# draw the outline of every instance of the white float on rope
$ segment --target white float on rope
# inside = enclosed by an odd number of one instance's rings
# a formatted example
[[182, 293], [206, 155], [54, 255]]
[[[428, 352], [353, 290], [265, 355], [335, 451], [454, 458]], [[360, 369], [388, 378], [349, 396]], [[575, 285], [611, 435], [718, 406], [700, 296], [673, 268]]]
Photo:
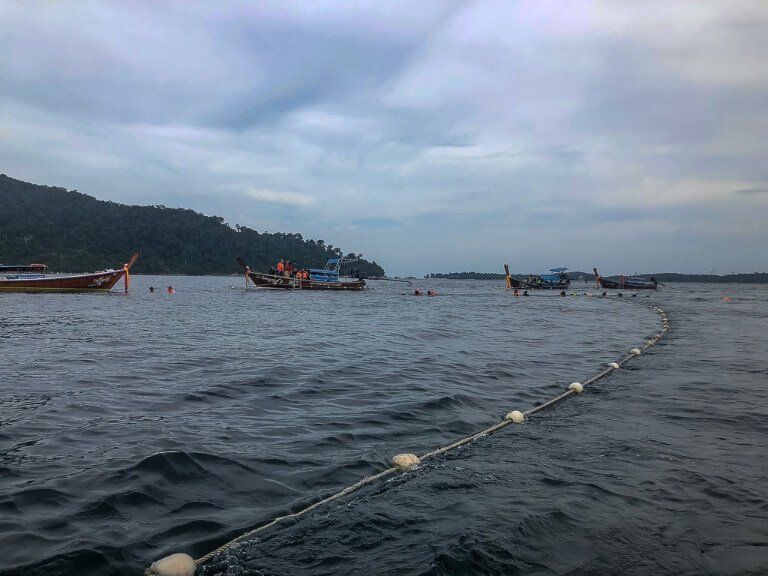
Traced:
[[175, 553], [159, 560], [151, 564], [147, 574], [154, 576], [194, 576], [196, 568], [195, 560], [189, 555], [182, 553]]
[[[553, 398], [526, 411], [514, 410], [507, 413], [504, 420], [478, 432], [426, 453], [419, 457], [414, 454], [407, 453], [399, 454], [393, 457], [391, 467], [374, 474], [369, 475], [331, 495], [316, 501], [300, 510], [277, 517], [246, 532], [195, 560], [188, 555], [179, 553], [170, 555], [155, 562], [144, 573], [149, 576], [194, 576], [197, 566], [204, 564], [239, 542], [254, 538], [258, 534], [286, 520], [294, 520], [303, 516], [322, 506], [349, 495], [362, 488], [399, 472], [407, 472], [425, 460], [441, 455], [494, 433], [513, 423], [520, 424], [529, 417], [556, 404], [574, 394], [579, 394], [585, 389], [581, 382], [572, 382], [566, 391]], [[641, 349], [633, 348], [630, 355], [617, 362], [609, 362], [608, 367], [585, 381], [587, 385], [606, 377], [623, 364], [641, 353]], [[669, 326], [664, 309], [650, 305], [649, 307], [660, 313], [664, 326], [652, 339], [647, 341], [647, 347], [652, 346], [663, 337]]]
[[410, 470], [416, 466], [420, 464], [420, 460], [415, 454], [409, 453], [396, 454], [392, 459], [392, 464], [400, 470], [402, 471], [406, 471]]
[[507, 420], [509, 420], [516, 424], [524, 423], [525, 417], [524, 412], [517, 410], [508, 412], [505, 418]]

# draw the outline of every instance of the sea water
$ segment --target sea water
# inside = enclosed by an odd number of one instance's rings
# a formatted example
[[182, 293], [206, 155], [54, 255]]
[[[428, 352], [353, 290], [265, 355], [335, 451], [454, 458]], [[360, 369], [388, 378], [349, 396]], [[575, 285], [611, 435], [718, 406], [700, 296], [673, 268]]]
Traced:
[[[661, 343], [614, 374], [552, 410], [310, 514], [237, 547], [205, 567], [204, 574], [756, 574], [768, 573], [768, 286], [676, 284], [657, 293], [589, 298], [540, 293], [515, 298], [500, 282], [417, 280], [413, 283], [375, 282], [363, 293], [245, 291], [241, 277], [156, 277], [133, 275], [132, 294], [0, 294], [0, 574], [138, 574], [153, 560], [178, 550], [197, 557], [272, 517], [296, 510], [386, 466], [394, 453], [421, 453], [497, 422], [511, 409], [527, 409], [558, 394], [572, 381], [584, 380], [658, 331], [660, 318], [645, 305], [655, 303], [667, 309], [673, 327]], [[413, 287], [438, 290], [437, 297], [412, 297]], [[591, 284], [573, 284], [573, 292], [597, 291]]]

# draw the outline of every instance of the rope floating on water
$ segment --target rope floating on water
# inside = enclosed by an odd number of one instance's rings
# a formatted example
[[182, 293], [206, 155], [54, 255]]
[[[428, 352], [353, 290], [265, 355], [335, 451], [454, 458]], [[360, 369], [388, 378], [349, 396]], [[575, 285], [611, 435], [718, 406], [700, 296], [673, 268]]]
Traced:
[[642, 347], [632, 348], [626, 356], [617, 361], [608, 363], [607, 367], [582, 383], [574, 382], [569, 385], [566, 391], [547, 401], [525, 411], [513, 410], [506, 415], [504, 420], [478, 432], [460, 439], [448, 445], [435, 449], [420, 456], [408, 453], [395, 455], [392, 460], [392, 466], [378, 473], [366, 477], [332, 495], [322, 499], [296, 512], [280, 516], [237, 537], [197, 559], [193, 559], [185, 554], [173, 554], [154, 563], [145, 572], [145, 576], [193, 576], [196, 568], [212, 559], [218, 554], [231, 548], [236, 544], [250, 539], [260, 533], [284, 521], [298, 518], [318, 508], [350, 494], [370, 484], [394, 474], [408, 472], [424, 461], [434, 458], [494, 433], [511, 424], [521, 424], [530, 417], [574, 395], [582, 393], [584, 388], [610, 375], [632, 359], [638, 357], [661, 340], [670, 328], [669, 320], [666, 312], [660, 307], [649, 305], [662, 319], [662, 329], [647, 340]]

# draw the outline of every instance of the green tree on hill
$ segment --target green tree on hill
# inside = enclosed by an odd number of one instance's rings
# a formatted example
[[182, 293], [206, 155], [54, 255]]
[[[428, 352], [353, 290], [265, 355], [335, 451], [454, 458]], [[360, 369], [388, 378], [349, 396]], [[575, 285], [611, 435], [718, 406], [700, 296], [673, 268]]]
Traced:
[[[135, 271], [150, 274], [230, 274], [239, 271], [234, 257], [239, 254], [255, 269], [268, 270], [282, 256], [303, 267], [321, 267], [328, 258], [342, 256], [342, 251], [320, 240], [304, 240], [300, 234], [282, 233], [260, 233], [244, 226], [229, 227], [220, 216], [206, 216], [192, 210], [159, 206], [130, 206], [96, 199], [90, 196], [61, 188], [37, 185], [0, 175], [0, 261], [7, 263], [45, 262], [51, 271], [87, 271], [112, 267], [122, 264], [135, 250], [142, 254]], [[385, 271], [376, 263], [361, 259], [344, 267], [358, 268], [365, 276], [382, 276]]]

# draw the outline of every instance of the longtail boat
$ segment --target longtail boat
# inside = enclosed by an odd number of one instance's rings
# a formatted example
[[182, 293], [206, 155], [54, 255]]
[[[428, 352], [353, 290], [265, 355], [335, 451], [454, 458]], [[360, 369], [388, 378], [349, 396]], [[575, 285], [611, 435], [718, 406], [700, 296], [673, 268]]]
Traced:
[[139, 254], [133, 254], [130, 260], [119, 269], [111, 269], [85, 274], [57, 275], [45, 275], [46, 266], [42, 264], [34, 264], [19, 266], [0, 266], [0, 291], [11, 292], [109, 292], [119, 280], [124, 279], [126, 294], [130, 285], [130, 269], [138, 258]]
[[333, 258], [328, 260], [324, 268], [320, 269], [307, 269], [307, 278], [302, 278], [295, 275], [285, 275], [259, 272], [251, 270], [241, 257], [237, 255], [236, 260], [242, 269], [246, 278], [246, 282], [251, 281], [256, 288], [267, 288], [289, 290], [320, 290], [343, 291], [358, 291], [364, 289], [365, 281], [361, 278], [340, 278], [341, 258]]
[[567, 289], [570, 285], [571, 281], [566, 273], [567, 267], [563, 267], [553, 268], [549, 270], [550, 274], [534, 275], [530, 275], [522, 280], [516, 280], [510, 276], [508, 265], [505, 265], [507, 288], [541, 289], [552, 290], [560, 290]]
[[593, 268], [596, 282], [598, 287], [605, 289], [644, 290], [656, 290], [659, 284], [654, 276], [649, 279], [636, 276], [626, 276], [622, 275], [616, 280], [604, 278], [598, 272], [597, 268]]

